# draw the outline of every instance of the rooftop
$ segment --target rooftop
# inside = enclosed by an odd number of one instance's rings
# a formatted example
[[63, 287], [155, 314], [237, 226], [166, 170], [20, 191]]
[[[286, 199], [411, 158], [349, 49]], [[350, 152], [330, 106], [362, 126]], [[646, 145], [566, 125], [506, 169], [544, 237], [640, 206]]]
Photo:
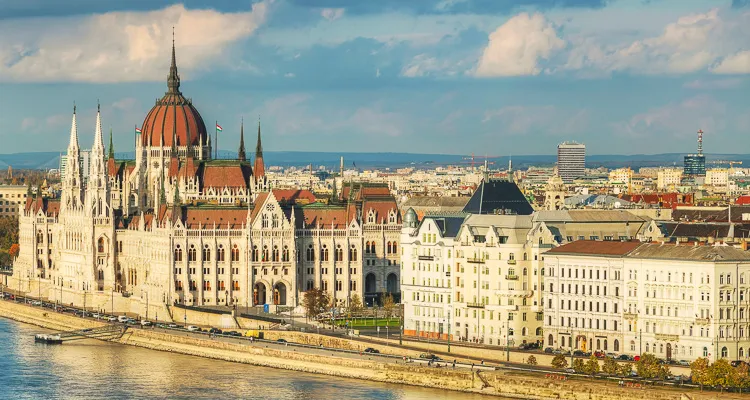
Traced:
[[696, 261], [750, 261], [750, 252], [729, 246], [699, 245], [648, 243], [643, 243], [635, 241], [599, 241], [581, 240], [551, 249], [547, 254], [554, 255], [579, 255], [602, 256], [612, 256], [639, 259], [654, 259]]

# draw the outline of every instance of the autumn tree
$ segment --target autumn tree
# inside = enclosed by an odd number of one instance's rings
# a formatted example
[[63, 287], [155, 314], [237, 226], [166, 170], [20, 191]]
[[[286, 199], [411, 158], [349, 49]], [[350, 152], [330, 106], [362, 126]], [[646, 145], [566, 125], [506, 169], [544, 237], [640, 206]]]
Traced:
[[388, 293], [383, 302], [383, 308], [389, 318], [390, 317], [392, 316], [396, 305], [394, 301], [393, 297], [391, 293]]
[[607, 374], [614, 375], [618, 373], [619, 371], [619, 365], [614, 359], [607, 357], [604, 361], [602, 368], [602, 371]]
[[575, 358], [572, 364], [572, 368], [574, 369], [576, 373], [585, 373], [586, 369], [586, 367], [585, 363], [582, 359], [578, 358]]
[[730, 387], [733, 385], [735, 370], [726, 359], [719, 359], [708, 368], [707, 376], [711, 386], [720, 386], [722, 393], [724, 388]]
[[531, 355], [527, 358], [526, 363], [526, 364], [534, 366], [537, 365], [537, 361], [534, 355]]
[[618, 366], [618, 370], [617, 372], [621, 375], [626, 377], [631, 375], [631, 374], [633, 370], [633, 365], [630, 363], [623, 363]]
[[303, 306], [306, 312], [308, 318], [313, 318], [326, 311], [330, 302], [327, 292], [316, 288], [304, 292], [303, 298]]
[[668, 366], [660, 363], [658, 358], [652, 354], [647, 353], [642, 355], [636, 363], [636, 370], [639, 376], [649, 379], [665, 379], [670, 373]]
[[567, 367], [568, 366], [568, 362], [566, 357], [565, 356], [561, 354], [556, 354], [551, 363], [551, 365], [555, 368], [559, 369], [563, 369]]
[[600, 372], [600, 366], [598, 361], [596, 357], [592, 355], [589, 360], [585, 363], [584, 370], [585, 373], [592, 376]]
[[747, 363], [742, 363], [735, 369], [736, 375], [736, 380], [735, 385], [740, 389], [740, 393], [742, 393], [742, 390], [750, 388], [750, 368]]
[[701, 358], [696, 359], [690, 366], [692, 378], [692, 381], [700, 386], [702, 391], [703, 386], [710, 383], [708, 377], [709, 366], [709, 362], [707, 358]]
[[349, 304], [348, 310], [350, 314], [355, 314], [355, 315], [361, 312], [363, 308], [363, 305], [361, 300], [359, 296], [356, 293], [351, 296]]

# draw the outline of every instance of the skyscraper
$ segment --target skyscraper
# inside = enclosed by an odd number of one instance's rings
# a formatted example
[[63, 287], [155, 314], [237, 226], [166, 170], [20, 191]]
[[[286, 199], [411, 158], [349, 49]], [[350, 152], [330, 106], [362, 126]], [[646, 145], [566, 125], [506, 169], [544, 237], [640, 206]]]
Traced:
[[565, 183], [572, 183], [575, 178], [584, 176], [585, 172], [585, 144], [580, 144], [576, 142], [565, 142], [558, 145], [557, 161], [558, 173], [559, 175]]
[[684, 157], [684, 167], [683, 174], [687, 176], [706, 176], [706, 163], [705, 156], [703, 153], [703, 139], [702, 141], [703, 131], [699, 129], [698, 134], [698, 150], [696, 154], [689, 154]]

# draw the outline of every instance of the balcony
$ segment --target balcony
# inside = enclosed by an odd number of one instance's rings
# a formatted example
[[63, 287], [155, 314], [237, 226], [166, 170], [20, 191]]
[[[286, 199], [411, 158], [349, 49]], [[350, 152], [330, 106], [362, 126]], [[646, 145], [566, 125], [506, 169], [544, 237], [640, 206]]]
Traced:
[[484, 264], [485, 263], [485, 259], [481, 258], [467, 258], [467, 262], [470, 263]]
[[679, 335], [673, 334], [662, 334], [658, 333], [654, 335], [656, 340], [672, 341], [676, 341], [679, 339]]
[[624, 319], [632, 320], [638, 318], [638, 314], [637, 313], [633, 313], [625, 312], [623, 315]]
[[510, 259], [509, 261], [508, 259], [508, 264], [511, 265], [516, 265], [516, 260], [514, 259]]
[[710, 319], [708, 318], [696, 318], [695, 320], [695, 324], [698, 325], [706, 325], [710, 324]]
[[518, 275], [505, 275], [505, 279], [508, 280], [517, 280], [519, 279]]
[[419, 260], [428, 261], [432, 261], [434, 260], [434, 256], [428, 255], [419, 255], [418, 258]]
[[445, 272], [445, 276], [448, 277], [450, 277], [451, 276], [451, 272]]
[[472, 308], [485, 308], [485, 304], [481, 303], [467, 303], [467, 307]]

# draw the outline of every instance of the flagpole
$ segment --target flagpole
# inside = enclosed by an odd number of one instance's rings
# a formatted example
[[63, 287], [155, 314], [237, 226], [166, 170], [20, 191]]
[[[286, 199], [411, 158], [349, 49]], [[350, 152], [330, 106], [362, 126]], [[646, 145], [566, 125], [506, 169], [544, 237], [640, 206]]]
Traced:
[[134, 145], [137, 149], [137, 124], [134, 124]]
[[215, 121], [215, 147], [216, 145], [215, 154], [215, 159], [218, 159], [218, 121]]

